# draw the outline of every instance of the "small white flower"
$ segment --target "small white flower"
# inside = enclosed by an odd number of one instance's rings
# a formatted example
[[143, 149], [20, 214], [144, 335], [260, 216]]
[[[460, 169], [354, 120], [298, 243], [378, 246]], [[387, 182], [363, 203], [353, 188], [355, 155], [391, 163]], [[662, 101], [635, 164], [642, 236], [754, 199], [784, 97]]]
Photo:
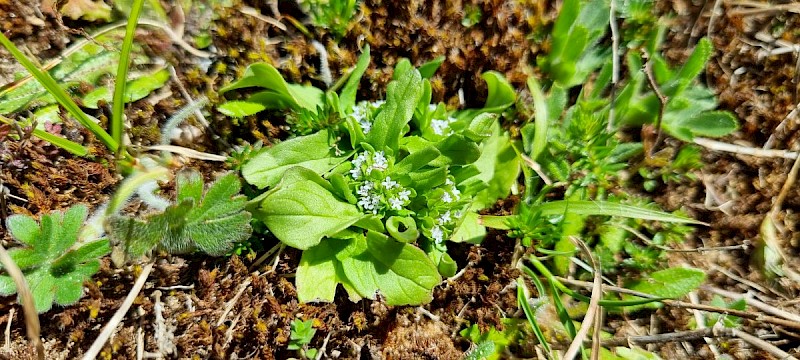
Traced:
[[381, 171], [385, 171], [388, 167], [388, 163], [384, 153], [383, 151], [377, 151], [373, 156], [373, 160], [372, 169], [376, 169]]
[[386, 189], [391, 189], [398, 186], [398, 183], [395, 181], [391, 180], [391, 178], [387, 176], [382, 182], [382, 186]]
[[361, 119], [363, 120], [359, 120], [358, 122], [364, 134], [368, 134], [370, 132], [372, 124], [368, 121], [365, 119]]
[[448, 185], [454, 185], [453, 181], [449, 178], [446, 178], [445, 184]]
[[451, 213], [448, 209], [448, 211], [440, 216], [438, 220], [438, 222], [441, 226], [442, 225], [451, 221]]
[[375, 101], [374, 101], [370, 104], [374, 107], [377, 108], [381, 106], [385, 103], [385, 100], [377, 100]]
[[450, 123], [446, 120], [442, 120], [434, 119], [431, 122], [431, 127], [433, 131], [436, 135], [444, 135], [445, 131], [448, 127]]
[[389, 200], [390, 206], [392, 209], [397, 210], [401, 210], [403, 205], [403, 201], [398, 198], [390, 198]]
[[455, 198], [456, 200], [460, 199], [460, 194], [461, 194], [460, 190], [459, 190], [455, 187], [453, 187], [451, 191], [451, 193]]
[[357, 191], [358, 194], [362, 196], [367, 196], [369, 195], [371, 190], [374, 188], [374, 184], [369, 181], [367, 181], [363, 183], [363, 184]]
[[357, 157], [352, 160], [352, 164], [356, 167], [358, 168], [359, 167], [366, 161], [367, 157], [367, 156], [366, 152], [361, 152]]
[[410, 190], [403, 190], [398, 193], [398, 198], [403, 201], [408, 201], [411, 193]]
[[451, 196], [448, 192], [444, 192], [442, 196], [442, 201], [444, 201], [446, 203], [451, 203], [453, 200]]
[[361, 170], [359, 167], [355, 167], [357, 168], [354, 168], [349, 171], [351, 175], [354, 180], [358, 180], [361, 175]]
[[434, 226], [431, 230], [431, 236], [437, 244], [442, 243], [444, 234], [442, 230], [439, 226]]
[[375, 195], [368, 195], [370, 196], [365, 196], [359, 199], [358, 205], [362, 206], [365, 210], [372, 210], [373, 213], [377, 213], [377, 208], [380, 201], [380, 199]]

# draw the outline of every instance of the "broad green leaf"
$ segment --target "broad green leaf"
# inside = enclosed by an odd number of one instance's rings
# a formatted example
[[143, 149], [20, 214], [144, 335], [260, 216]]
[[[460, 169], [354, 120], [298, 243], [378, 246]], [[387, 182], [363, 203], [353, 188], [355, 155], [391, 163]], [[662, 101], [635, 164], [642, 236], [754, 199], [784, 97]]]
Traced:
[[400, 138], [404, 135], [403, 130], [411, 119], [416, 105], [422, 95], [422, 80], [418, 71], [414, 69], [408, 71], [397, 80], [391, 82], [387, 88], [386, 102], [375, 120], [371, 130], [367, 136], [367, 141], [377, 151], [387, 150], [393, 154], [397, 154]]
[[352, 287], [361, 297], [374, 299], [377, 291], [385, 298], [387, 305], [419, 305], [432, 301], [432, 289], [442, 280], [436, 267], [423, 251], [413, 245], [397, 242], [382, 234], [371, 232], [367, 232], [367, 251], [342, 261], [347, 280]]
[[386, 230], [392, 238], [403, 243], [413, 243], [418, 239], [420, 234], [415, 221], [412, 217], [408, 217], [390, 216], [386, 222]]
[[343, 245], [338, 243], [346, 243], [348, 240], [329, 239], [321, 243], [304, 251], [296, 272], [295, 284], [297, 289], [297, 294], [298, 300], [302, 303], [321, 301], [324, 302], [331, 302], [334, 300], [336, 289], [340, 281], [337, 277], [337, 265], [341, 268], [341, 263], [336, 259], [336, 255], [343, 247], [334, 245]]
[[683, 66], [675, 76], [675, 84], [667, 87], [665, 90], [665, 96], [675, 96], [681, 93], [689, 84], [696, 79], [699, 74], [703, 71], [708, 60], [713, 52], [713, 46], [708, 38], [701, 38], [696, 45], [694, 50]]
[[[675, 267], [677, 268], [670, 268], [652, 273], [638, 280], [626, 284], [626, 288], [658, 297], [676, 299], [684, 296], [698, 287], [705, 281], [705, 272], [699, 269], [691, 268]], [[623, 298], [634, 298], [633, 296], [627, 295]]]
[[[453, 134], [436, 143], [436, 146], [442, 156], [439, 160], [446, 161], [444, 164], [460, 165], [465, 165], [473, 163], [479, 159], [481, 155], [480, 148], [476, 143], [468, 140], [463, 135]], [[437, 162], [431, 165], [438, 165]]]
[[[169, 79], [171, 73], [166, 69], [162, 69], [152, 74], [143, 76], [127, 82], [124, 98], [123, 96], [124, 103], [128, 103], [139, 100], [147, 96], [152, 92], [164, 86]], [[99, 101], [112, 102], [112, 94], [108, 87], [101, 87], [85, 95], [83, 99], [83, 106], [93, 109], [97, 109]]]
[[488, 113], [484, 113], [478, 115], [471, 120], [468, 126], [464, 131], [464, 136], [473, 141], [479, 142], [491, 136], [492, 136], [494, 127], [497, 122], [497, 114]]
[[492, 205], [499, 199], [508, 196], [512, 187], [516, 184], [521, 168], [521, 162], [519, 157], [511, 144], [509, 136], [496, 121], [492, 130], [492, 135], [480, 145], [481, 149], [481, 154], [479, 158], [474, 164], [479, 173], [473, 177], [486, 184], [486, 188], [474, 196], [472, 209], [479, 210]]
[[282, 142], [258, 154], [243, 165], [242, 174], [247, 182], [259, 188], [264, 188], [274, 186], [279, 182], [283, 174], [291, 167], [301, 166], [320, 174], [332, 169], [351, 155], [349, 154], [336, 155], [327, 130], [323, 130], [312, 135], [299, 137]]
[[[725, 136], [730, 134], [738, 129], [738, 123], [735, 117], [730, 112], [724, 111], [710, 111], [699, 114], [674, 125], [684, 128], [694, 136], [720, 137]], [[690, 141], [693, 139], [680, 139], [686, 141]]]
[[261, 212], [257, 215], [277, 238], [289, 246], [303, 250], [308, 249], [319, 244], [322, 238], [330, 236], [350, 226], [364, 216], [356, 206], [340, 200], [333, 195], [329, 190], [312, 180], [305, 180], [286, 184], [281, 183], [272, 190], [264, 199], [261, 206]]
[[463, 220], [455, 230], [450, 239], [453, 242], [466, 242], [474, 244], [480, 244], [486, 236], [486, 228], [478, 223], [479, 214], [471, 211], [465, 214]]
[[503, 76], [502, 74], [494, 71], [488, 71], [482, 74], [482, 78], [486, 81], [488, 88], [488, 94], [487, 99], [484, 105], [484, 111], [499, 112], [512, 105], [513, 105], [516, 99], [516, 94], [513, 88]]
[[443, 55], [438, 57], [419, 66], [418, 69], [423, 79], [430, 79], [435, 73], [447, 57], [443, 56]]
[[229, 101], [224, 103], [217, 106], [217, 110], [221, 113], [227, 116], [239, 118], [248, 116], [253, 115], [268, 108], [263, 104], [258, 102], [244, 101]]
[[307, 109], [311, 111], [316, 111], [317, 106], [323, 104], [324, 95], [323, 91], [313, 87], [287, 83], [274, 66], [264, 63], [258, 63], [248, 66], [243, 77], [237, 81], [220, 89], [220, 94], [233, 90], [250, 87], [259, 87], [268, 89], [268, 92], [262, 92], [259, 97], [252, 97], [247, 100], [253, 102], [263, 101], [268, 108], [270, 106], [266, 104], [274, 104], [270, 98], [270, 91], [281, 101], [285, 101], [287, 106], [294, 110]]
[[419, 142], [420, 147], [415, 149], [405, 148], [411, 153], [395, 164], [393, 170], [395, 174], [407, 174], [420, 168], [430, 163], [441, 155], [438, 149], [433, 144], [423, 140], [424, 141]]
[[358, 60], [354, 69], [350, 74], [345, 85], [342, 89], [339, 96], [341, 107], [344, 111], [349, 112], [356, 103], [356, 97], [358, 88], [363, 75], [370, 62], [370, 49], [369, 45], [366, 45], [358, 59]]

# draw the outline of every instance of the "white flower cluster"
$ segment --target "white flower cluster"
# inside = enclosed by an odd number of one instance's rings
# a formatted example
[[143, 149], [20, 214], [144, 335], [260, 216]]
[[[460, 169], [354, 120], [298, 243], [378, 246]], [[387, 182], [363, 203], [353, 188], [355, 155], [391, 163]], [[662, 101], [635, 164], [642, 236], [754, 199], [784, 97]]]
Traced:
[[454, 184], [453, 181], [448, 178], [446, 181], [446, 184], [449, 188], [449, 190], [445, 190], [444, 194], [442, 195], [442, 199], [445, 203], [449, 203], [460, 200], [460, 190], [457, 189]]
[[[431, 127], [433, 131], [436, 135], [442, 135], [444, 136], [449, 135], [450, 132], [449, 125], [457, 120], [453, 117], [449, 117], [446, 119], [441, 119], [433, 118], [431, 122]], [[429, 110], [434, 112], [437, 110], [438, 106], [434, 104], [429, 104]]]
[[367, 176], [371, 174], [373, 170], [385, 171], [388, 167], [388, 162], [383, 151], [376, 152], [370, 157], [369, 153], [365, 151], [357, 155], [351, 162], [353, 165], [353, 169], [349, 170], [351, 175], [354, 180], [358, 180], [363, 176]]
[[365, 135], [370, 132], [372, 124], [370, 118], [371, 113], [376, 109], [383, 105], [386, 101], [380, 100], [372, 102], [362, 101], [357, 104], [353, 106], [350, 116], [354, 118], [358, 123], [362, 129]]
[[435, 226], [431, 230], [431, 236], [437, 245], [443, 241], [444, 241], [444, 232], [443, 227], [446, 226], [453, 220], [451, 216], [451, 212], [452, 211], [448, 210], [438, 218]]
[[[451, 214], [451, 210], [448, 210], [437, 218], [436, 223], [431, 230], [431, 238], [438, 244], [444, 241], [445, 231], [453, 222], [456, 219], [461, 218], [461, 210]], [[459, 200], [460, 200], [461, 193], [452, 180], [449, 177], [445, 182], [444, 192], [441, 199], [445, 203], [450, 204]]]
[[412, 192], [390, 178], [390, 176], [386, 176], [380, 181], [373, 181], [365, 178], [371, 175], [374, 171], [383, 172], [387, 170], [389, 163], [383, 151], [372, 153], [365, 151], [358, 154], [351, 162], [354, 167], [350, 171], [352, 178], [357, 181], [364, 180], [356, 190], [359, 197], [358, 205], [366, 211], [376, 214], [382, 207], [387, 206], [392, 210], [398, 211], [403, 209], [403, 207], [409, 203]]

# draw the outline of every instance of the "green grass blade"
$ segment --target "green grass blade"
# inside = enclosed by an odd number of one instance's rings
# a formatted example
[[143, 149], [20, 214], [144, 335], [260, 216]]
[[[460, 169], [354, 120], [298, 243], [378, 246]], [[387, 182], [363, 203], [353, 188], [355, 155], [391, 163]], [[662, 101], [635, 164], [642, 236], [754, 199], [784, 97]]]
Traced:
[[[535, 317], [534, 311], [531, 307], [525, 295], [525, 284], [521, 277], [517, 279], [518, 301], [519, 305], [521, 306], [531, 327], [533, 332], [540, 344], [543, 348], [548, 358], [552, 358], [551, 355], [552, 352], [548, 342], [544, 334]], [[543, 292], [538, 295], [542, 296]]]
[[544, 152], [547, 144], [547, 139], [548, 121], [549, 117], [547, 103], [538, 82], [533, 75], [528, 77], [527, 84], [529, 90], [533, 98], [535, 112], [534, 127], [535, 125], [533, 140], [531, 146], [531, 151], [530, 158], [534, 161], [538, 161], [539, 156]]
[[116, 153], [120, 151], [119, 147], [122, 143], [122, 139], [123, 117], [125, 102], [124, 98], [131, 53], [135, 31], [144, 1], [145, 0], [135, 0], [133, 4], [126, 28], [126, 34], [122, 46], [115, 82], [115, 88], [112, 103], [112, 111], [111, 126], [112, 136], [118, 146], [112, 150]]
[[76, 143], [64, 138], [47, 132], [42, 130], [36, 129], [33, 131], [33, 135], [67, 151], [78, 156], [85, 156], [89, 154], [89, 150], [85, 147], [80, 144]]
[[[87, 148], [79, 144], [39, 129], [34, 129], [33, 136], [37, 137], [78, 156], [84, 156], [88, 155], [89, 151]], [[0, 116], [0, 122], [10, 125], [13, 123], [13, 120]]]
[[544, 203], [540, 205], [536, 205], [534, 211], [540, 211], [542, 216], [561, 215], [567, 212], [585, 216], [597, 215], [610, 216], [614, 216], [646, 220], [704, 225], [709, 225], [693, 219], [675, 215], [660, 211], [629, 205], [617, 203], [575, 200], [558, 200]]
[[110, 149], [116, 150], [118, 146], [117, 142], [87, 114], [83, 112], [80, 108], [50, 74], [42, 70], [22, 53], [7, 37], [0, 32], [0, 42], [12, 55], [22, 65], [29, 71], [34, 78], [42, 84], [45, 88], [58, 102], [62, 106], [83, 126], [90, 130], [94, 135]]

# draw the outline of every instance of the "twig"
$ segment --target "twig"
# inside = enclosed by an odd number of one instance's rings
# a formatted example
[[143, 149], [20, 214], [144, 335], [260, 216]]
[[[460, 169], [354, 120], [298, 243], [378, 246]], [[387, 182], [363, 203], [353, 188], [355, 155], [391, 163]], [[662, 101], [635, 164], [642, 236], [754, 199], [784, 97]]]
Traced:
[[612, 347], [636, 345], [641, 345], [665, 343], [678, 342], [697, 340], [710, 336], [719, 337], [734, 337], [729, 331], [724, 331], [730, 329], [722, 329], [718, 330], [713, 328], [705, 328], [705, 329], [667, 333], [652, 335], [639, 335], [613, 338], [602, 341], [602, 347]]
[[240, 319], [241, 319], [242, 313], [238, 313], [237, 315], [232, 322], [229, 328], [227, 329], [225, 337], [225, 341], [223, 347], [227, 347], [232, 339], [234, 334], [234, 330]]
[[648, 81], [649, 85], [656, 95], [660, 103], [658, 115], [656, 122], [656, 127], [657, 135], [655, 141], [650, 148], [647, 155], [648, 157], [652, 157], [655, 150], [660, 144], [663, 136], [663, 132], [661, 127], [664, 114], [668, 102], [668, 98], [661, 91], [655, 79], [652, 68], [652, 61], [648, 60], [644, 67], [644, 71]]
[[123, 319], [144, 286], [153, 267], [153, 262], [149, 262], [142, 270], [131, 290], [120, 307], [105, 326], [100, 334], [81, 359], [86, 360], [94, 360], [103, 348], [108, 340], [114, 332], [117, 326]]
[[[695, 319], [696, 325], [698, 329], [702, 329], [707, 328], [706, 323], [706, 319], [702, 312], [697, 310], [692, 310]], [[703, 339], [713, 354], [715, 359], [718, 359], [721, 355], [719, 349], [713, 339], [709, 337], [704, 337]], [[692, 304], [699, 304], [699, 298], [696, 292], [692, 290], [688, 296]]]
[[545, 184], [549, 186], [553, 184], [552, 180], [546, 175], [542, 168], [540, 164], [525, 154], [520, 154], [520, 156], [527, 165], [540, 177]]
[[141, 148], [146, 151], [166, 151], [178, 154], [186, 157], [200, 160], [211, 161], [223, 162], [227, 160], [226, 156], [201, 152], [196, 150], [184, 147], [172, 145], [155, 145], [151, 146]]
[[775, 356], [779, 359], [792, 360], [797, 360], [797, 358], [787, 353], [775, 346], [765, 341], [754, 336], [739, 330], [735, 329], [729, 329], [733, 336], [737, 337], [753, 346], [765, 351]]
[[[800, 329], [800, 322], [793, 321], [763, 314], [701, 304], [694, 304], [676, 300], [664, 299], [659, 301], [666, 305], [671, 306], [689, 309], [694, 309], [735, 316], [748, 319], [757, 322], [764, 322], [776, 325], [788, 327], [795, 329]], [[603, 285], [604, 290], [612, 291], [622, 294], [627, 294], [639, 297], [651, 299], [658, 298], [653, 295], [615, 286]], [[559, 277], [554, 278], [563, 283], [586, 288], [592, 288], [593, 283]]]
[[707, 148], [713, 150], [733, 153], [743, 155], [767, 158], [782, 158], [795, 160], [798, 156], [798, 152], [794, 151], [779, 150], [755, 148], [726, 143], [705, 138], [696, 137], [693, 141], [696, 144]]
[[705, 247], [690, 249], [676, 249], [654, 243], [652, 240], [637, 230], [622, 223], [614, 225], [631, 233], [651, 247], [652, 246], [664, 251], [671, 252], [689, 253], [698, 252], [716, 251], [739, 250], [747, 250], [751, 242], [747, 241], [741, 245], [737, 245], [714, 247]]
[[318, 350], [318, 353], [315, 359], [316, 360], [321, 360], [324, 355], [325, 354], [327, 345], [332, 334], [332, 332], [329, 332], [326, 336], [321, 346]]
[[438, 322], [442, 321], [440, 317], [432, 313], [426, 309], [421, 306], [419, 306], [418, 308], [417, 306], [417, 311], [434, 321]]
[[252, 271], [259, 267], [264, 262], [281, 247], [284, 246], [283, 243], [278, 243], [265, 253], [261, 256], [250, 266], [249, 270]]
[[605, 347], [611, 347], [639, 345], [689, 341], [702, 339], [707, 337], [722, 338], [729, 338], [736, 337], [755, 347], [768, 352], [776, 356], [781, 359], [791, 359], [796, 360], [796, 358], [771, 344], [763, 340], [739, 330], [720, 326], [710, 328], [653, 335], [621, 337], [605, 340], [601, 343]]
[[789, 12], [800, 13], [800, 5], [796, 4], [783, 4], [763, 3], [755, 1], [733, 1], [729, 5], [744, 7], [749, 7], [747, 8], [736, 8], [729, 11], [729, 15], [753, 15], [768, 12], [779, 12], [784, 11]]
[[775, 292], [752, 281], [743, 278], [715, 264], [711, 264], [710, 267], [713, 270], [719, 272], [728, 277], [740, 283], [744, 284], [753, 288], [765, 294], [770, 293], [777, 294], [775, 295], [780, 295]]
[[228, 313], [232, 310], [239, 298], [251, 283], [251, 279], [247, 278], [240, 286], [239, 289], [233, 298], [227, 303], [225, 308], [223, 312], [217, 322], [215, 326], [220, 326], [224, 321]]
[[766, 313], [781, 317], [788, 320], [798, 322], [800, 323], [800, 316], [767, 304], [751, 297], [746, 294], [737, 293], [709, 286], [702, 286], [701, 288], [706, 291], [735, 300], [739, 300], [744, 299], [745, 303]]
[[[602, 277], [600, 268], [596, 260], [592, 255], [591, 251], [585, 243], [576, 237], [569, 238], [590, 258], [594, 271], [594, 278], [589, 306], [580, 329], [575, 336], [566, 353], [563, 358], [567, 360], [575, 359], [582, 347], [582, 343], [596, 319], [596, 315], [600, 310], [599, 302], [602, 297]], [[593, 339], [592, 345], [593, 354], [599, 354], [599, 336]], [[599, 327], [600, 323], [594, 326]]]
[[785, 182], [781, 190], [774, 203], [770, 212], [767, 216], [775, 216], [781, 209], [783, 203], [789, 191], [793, 186], [796, 180], [797, 174], [800, 169], [800, 157], [796, 157]]
[[[278, 28], [283, 31], [287, 30], [286, 26], [278, 21], [277, 19], [261, 14], [258, 10], [252, 7], [248, 6], [242, 6], [239, 10], [240, 13], [253, 17], [259, 20], [274, 26]], [[275, 8], [274, 12], [278, 8]]]
[[22, 272], [10, 256], [4, 247], [0, 244], [0, 261], [8, 274], [14, 282], [21, 301], [26, 327], [26, 332], [30, 342], [33, 344], [37, 352], [37, 358], [40, 360], [45, 360], [44, 347], [40, 337], [41, 328], [32, 293]]
[[14, 317], [16, 309], [13, 306], [9, 311], [8, 320], [6, 325], [5, 334], [5, 342], [4, 347], [6, 351], [10, 351], [11, 345], [10, 341], [11, 327]]

